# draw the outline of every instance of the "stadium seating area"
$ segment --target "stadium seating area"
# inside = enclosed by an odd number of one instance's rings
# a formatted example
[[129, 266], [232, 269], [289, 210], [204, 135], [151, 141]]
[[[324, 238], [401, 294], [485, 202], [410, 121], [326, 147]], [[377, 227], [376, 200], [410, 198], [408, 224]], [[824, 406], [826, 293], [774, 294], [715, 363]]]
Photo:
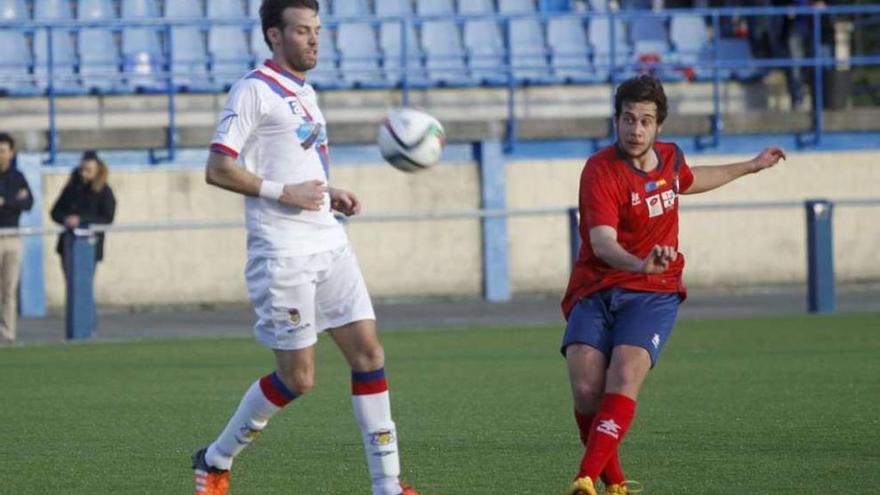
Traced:
[[[569, 0], [321, 0], [324, 22], [320, 65], [310, 76], [312, 82], [323, 89], [397, 87], [405, 83], [412, 87], [506, 85], [510, 73], [515, 84], [584, 84], [608, 82], [613, 60], [617, 77], [651, 69], [664, 80], [709, 79], [716, 48], [710, 41], [705, 18], [683, 12], [655, 15], [650, 12], [650, 2], [624, 0], [621, 13], [609, 18], [604, 0], [575, 3]], [[0, 95], [43, 95], [51, 85], [56, 94], [107, 94], [168, 91], [169, 71], [175, 92], [215, 92], [226, 88], [243, 73], [268, 55], [258, 20], [259, 0], [0, 0]], [[741, 68], [751, 56], [746, 39], [721, 39], [717, 49], [720, 60], [739, 60], [721, 72], [724, 79], [751, 79], [761, 74]], [[77, 21], [47, 30], [39, 25], [56, 21]]]

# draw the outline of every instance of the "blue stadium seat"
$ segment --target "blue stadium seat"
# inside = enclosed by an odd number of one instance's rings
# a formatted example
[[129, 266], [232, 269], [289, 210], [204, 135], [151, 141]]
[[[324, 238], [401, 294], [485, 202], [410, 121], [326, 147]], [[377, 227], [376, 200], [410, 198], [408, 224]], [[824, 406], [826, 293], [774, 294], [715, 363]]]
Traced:
[[513, 76], [517, 81], [528, 84], [545, 84], [559, 81], [551, 72], [548, 62], [548, 49], [546, 45], [542, 26], [539, 20], [527, 18], [517, 18], [510, 21], [510, 54]]
[[455, 9], [453, 4], [453, 0], [416, 0], [416, 10], [418, 14], [424, 16], [431, 15], [455, 14]]
[[498, 0], [498, 11], [501, 13], [517, 13], [532, 12], [536, 11], [535, 0]]
[[589, 0], [588, 2], [590, 9], [595, 12], [604, 12], [608, 10], [608, 0]]
[[667, 64], [658, 69], [655, 64], [673, 62], [672, 51], [668, 35], [665, 18], [651, 16], [647, 17], [639, 17], [632, 19], [629, 29], [630, 37], [633, 48], [633, 61], [636, 65], [636, 69], [641, 72], [649, 72], [665, 81], [680, 80], [684, 77], [681, 72], [675, 70], [673, 66]]
[[[53, 87], [56, 92], [62, 94], [79, 94], [85, 91], [80, 84], [78, 77], [75, 71], [76, 61], [73, 38], [70, 32], [64, 29], [53, 29], [52, 38], [53, 66]], [[41, 29], [34, 34], [34, 55], [35, 61], [34, 70], [37, 87], [45, 90], [48, 86], [48, 41], [46, 29]], [[73, 16], [68, 0], [42, 0], [34, 4], [34, 20], [72, 20]]]
[[[164, 74], [165, 58], [160, 40], [160, 28], [145, 27], [130, 27], [123, 30], [122, 35], [122, 65], [128, 87], [137, 91], [150, 92], [156, 92], [165, 90], [167, 86], [167, 80]], [[122, 3], [122, 17], [126, 19], [139, 19], [158, 16], [154, 0], [128, 0]]]
[[566, 12], [572, 10], [572, 8], [570, 0], [539, 0], [539, 10], [545, 12]]
[[[0, 94], [21, 95], [32, 95], [37, 92], [32, 76], [32, 59], [27, 44], [26, 35], [22, 32], [3, 29], [0, 32]], [[28, 20], [27, 7], [24, 0], [0, 0], [0, 22]]]
[[451, 21], [428, 21], [422, 24], [422, 50], [425, 54], [425, 63], [429, 80], [442, 85], [468, 85], [476, 82], [469, 78], [464, 59], [465, 52], [461, 42], [461, 37], [457, 25]]
[[[185, 91], [201, 92], [217, 90], [221, 88], [208, 77], [208, 59], [205, 36], [201, 28], [194, 25], [179, 25], [171, 28], [170, 50], [172, 79], [175, 86]], [[199, 2], [185, 1], [169, 2], [165, 1], [164, 19], [197, 19], [205, 17]]]
[[722, 38], [718, 40], [720, 55], [720, 60], [730, 68], [726, 70], [722, 70], [722, 78], [727, 78], [734, 77], [738, 80], [745, 82], [755, 81], [764, 75], [764, 71], [756, 68], [747, 67], [752, 60], [751, 49], [748, 40], [743, 38]]
[[504, 43], [499, 25], [494, 20], [469, 20], [464, 23], [464, 45], [467, 52], [471, 78], [481, 83], [491, 85], [507, 82]]
[[[393, 21], [383, 21], [379, 28], [379, 43], [383, 56], [383, 65], [387, 80], [394, 82], [401, 81], [404, 73], [401, 69], [403, 58], [402, 22]], [[427, 86], [428, 83], [422, 62], [422, 56], [415, 29], [411, 24], [406, 32], [406, 68], [407, 84], [415, 86]], [[411, 3], [407, 0], [376, 0], [375, 7], [377, 16], [406, 16], [412, 14]]]
[[[610, 68], [612, 48], [611, 43], [611, 24], [608, 17], [593, 17], [589, 23], [588, 38], [593, 51], [593, 63], [598, 77], [603, 81], [608, 79], [611, 75]], [[614, 60], [615, 66], [626, 64], [631, 60], [632, 49], [627, 41], [625, 25], [621, 19], [616, 19], [614, 24], [615, 30], [614, 35], [615, 45]], [[615, 69], [615, 79], [621, 79], [631, 75], [632, 71]]]
[[382, 75], [379, 63], [381, 56], [377, 43], [376, 33], [372, 26], [368, 23], [347, 22], [339, 25], [337, 31], [337, 46], [340, 58], [339, 67], [343, 82], [348, 85], [352, 85], [360, 87], [383, 87], [389, 84]]
[[[112, 32], [109, 28], [85, 28], [79, 32], [79, 72], [83, 87], [90, 91], [101, 92], [113, 92], [120, 89], [119, 65], [119, 56]], [[81, 0], [76, 17], [82, 21], [111, 19], [115, 17], [112, 3], [108, 0]]]
[[[211, 27], [208, 34], [208, 50], [210, 57], [213, 82], [228, 88], [252, 68], [253, 58], [250, 51], [250, 29], [243, 26], [218, 24]], [[241, 0], [212, 0], [207, 3], [207, 16], [211, 19], [242, 19], [246, 17]]]
[[[253, 66], [258, 66], [265, 60], [272, 57], [271, 51], [265, 41], [260, 20], [259, 9], [261, 4], [261, 0], [250, 0], [249, 9], [250, 18], [256, 22], [250, 31], [250, 43], [249, 43], [251, 54], [253, 58]], [[319, 56], [323, 54], [320, 50]], [[321, 9], [324, 9], [322, 4]]]
[[590, 83], [600, 81], [590, 61], [590, 50], [583, 19], [571, 17], [549, 19], [547, 27], [547, 39], [550, 49], [553, 72], [555, 76], [568, 82], [577, 83]]
[[343, 82], [340, 77], [338, 68], [336, 44], [334, 38], [335, 30], [325, 24], [320, 31], [319, 42], [319, 53], [317, 66], [308, 75], [308, 79], [311, 84], [318, 88], [336, 88], [344, 86]]
[[493, 0], [459, 0], [458, 7], [458, 12], [462, 14], [470, 14], [493, 13], [495, 10]]
[[345, 17], [367, 15], [372, 14], [367, 0], [338, 0], [331, 3], [334, 16]]
[[620, 5], [621, 9], [626, 10], [650, 10], [652, 7], [652, 0], [620, 0]]
[[701, 56], [708, 48], [707, 26], [703, 17], [698, 15], [681, 14], [673, 16], [670, 22], [670, 35], [677, 65], [683, 69], [692, 72], [694, 79], [703, 80], [711, 78], [711, 69], [698, 66]]

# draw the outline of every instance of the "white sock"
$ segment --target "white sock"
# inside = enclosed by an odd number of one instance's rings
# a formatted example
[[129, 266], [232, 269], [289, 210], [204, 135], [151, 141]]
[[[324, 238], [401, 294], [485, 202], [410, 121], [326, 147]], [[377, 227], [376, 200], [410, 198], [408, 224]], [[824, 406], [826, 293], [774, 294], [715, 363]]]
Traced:
[[247, 445], [253, 441], [266, 426], [270, 418], [284, 406], [296, 397], [280, 381], [274, 372], [253, 383], [245, 393], [236, 411], [220, 435], [209, 447], [206, 453], [206, 462], [211, 466], [221, 469], [227, 470], [231, 468], [233, 460]]
[[367, 458], [368, 467], [372, 480], [372, 495], [399, 495], [402, 491], [399, 480], [400, 470], [396, 428], [391, 416], [390, 399], [384, 375], [384, 369], [365, 373], [352, 372], [353, 406], [356, 419], [361, 430]]

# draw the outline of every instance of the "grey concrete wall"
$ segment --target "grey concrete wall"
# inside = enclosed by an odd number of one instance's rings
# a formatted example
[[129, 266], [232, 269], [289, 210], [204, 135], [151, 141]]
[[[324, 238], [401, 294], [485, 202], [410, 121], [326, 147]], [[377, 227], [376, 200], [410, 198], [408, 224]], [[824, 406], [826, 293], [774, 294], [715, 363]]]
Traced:
[[[787, 163], [714, 192], [683, 198], [681, 248], [687, 259], [686, 279], [690, 285], [741, 285], [803, 281], [805, 277], [805, 231], [803, 208], [753, 211], [694, 211], [686, 206], [706, 202], [781, 201], [823, 197], [835, 198], [880, 196], [880, 170], [877, 152], [794, 153]], [[129, 306], [159, 304], [240, 302], [246, 300], [243, 276], [245, 245], [243, 229], [217, 229], [196, 231], [108, 233], [105, 257], [97, 273], [96, 292], [98, 303]], [[481, 293], [481, 244], [479, 219], [351, 224], [347, 227], [373, 295], [387, 299], [426, 296], [475, 296]], [[202, 169], [141, 168], [112, 170], [110, 180], [118, 199], [117, 223], [187, 220], [242, 220], [243, 199], [204, 184]], [[475, 163], [449, 163], [418, 174], [403, 174], [382, 163], [336, 167], [332, 183], [358, 192], [368, 213], [471, 209], [479, 208], [479, 176]], [[509, 219], [511, 285], [515, 292], [561, 293], [567, 280], [569, 267], [567, 219], [563, 215]], [[516, 208], [575, 205], [582, 159], [509, 162], [507, 171], [508, 207]], [[880, 266], [875, 262], [880, 243], [880, 207], [839, 207], [835, 213], [836, 267], [839, 281], [880, 280]], [[54, 252], [54, 239], [47, 239], [44, 259], [48, 304], [56, 308], [63, 304], [63, 286], [59, 258]], [[45, 222], [49, 223], [48, 211], [67, 177], [67, 172], [48, 169], [44, 176]], [[741, 156], [702, 156], [691, 159], [691, 165], [717, 164], [748, 158]]]

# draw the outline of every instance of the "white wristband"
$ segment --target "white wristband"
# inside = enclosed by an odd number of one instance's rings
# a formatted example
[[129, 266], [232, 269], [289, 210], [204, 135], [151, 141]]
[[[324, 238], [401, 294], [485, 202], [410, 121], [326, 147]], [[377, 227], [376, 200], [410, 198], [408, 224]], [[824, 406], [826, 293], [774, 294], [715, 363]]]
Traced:
[[283, 193], [284, 184], [267, 180], [263, 180], [260, 187], [259, 196], [264, 198], [273, 200], [278, 201]]

